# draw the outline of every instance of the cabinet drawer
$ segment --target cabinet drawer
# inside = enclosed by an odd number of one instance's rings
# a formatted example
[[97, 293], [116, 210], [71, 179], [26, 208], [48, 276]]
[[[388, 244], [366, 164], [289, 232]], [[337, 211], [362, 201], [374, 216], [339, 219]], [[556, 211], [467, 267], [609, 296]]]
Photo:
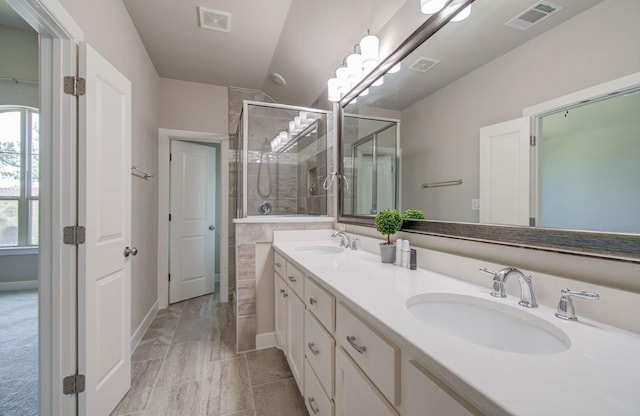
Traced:
[[280, 276], [284, 278], [286, 275], [286, 261], [282, 255], [275, 251], [274, 256], [274, 269]]
[[335, 329], [334, 322], [335, 324], [335, 298], [311, 279], [307, 278], [305, 284], [305, 302], [308, 308], [330, 333], [333, 333]]
[[333, 377], [335, 342], [318, 321], [314, 317], [307, 309], [305, 316], [305, 355], [309, 364], [313, 369], [326, 393], [329, 397], [333, 397]]
[[400, 366], [400, 350], [383, 336], [368, 325], [342, 304], [337, 305], [336, 340], [389, 401], [397, 406], [400, 402], [400, 382], [399, 378]]
[[310, 415], [315, 416], [333, 416], [334, 410], [332, 401], [327, 397], [314, 373], [309, 364], [305, 359], [305, 404]]
[[304, 276], [303, 272], [291, 263], [287, 262], [285, 280], [288, 284], [299, 297], [302, 298], [304, 297], [303, 290], [304, 280]]
[[[399, 416], [397, 412], [380, 393], [367, 377], [360, 370], [346, 354], [342, 348], [336, 348], [336, 390], [334, 399], [336, 416]], [[406, 414], [406, 416], [421, 416], [425, 414], [421, 409], [421, 412]]]

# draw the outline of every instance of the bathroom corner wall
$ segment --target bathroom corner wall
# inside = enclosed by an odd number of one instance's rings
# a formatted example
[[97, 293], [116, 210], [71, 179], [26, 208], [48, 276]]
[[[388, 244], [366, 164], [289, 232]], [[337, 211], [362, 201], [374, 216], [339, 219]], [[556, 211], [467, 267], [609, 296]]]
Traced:
[[273, 253], [271, 246], [274, 231], [331, 229], [335, 226], [332, 217], [325, 221], [278, 223], [235, 223], [237, 279], [236, 292], [236, 325], [237, 337], [236, 344], [238, 353], [264, 347], [264, 345], [257, 345], [256, 338], [263, 338], [267, 340], [273, 335], [274, 330]]
[[236, 153], [239, 147], [238, 142], [238, 127], [242, 111], [243, 101], [248, 100], [264, 102], [274, 102], [274, 100], [262, 91], [245, 89], [234, 87], [228, 87], [228, 120], [229, 142], [229, 195], [228, 199], [229, 215], [229, 236], [228, 243], [229, 263], [228, 267], [229, 285], [229, 290], [230, 298], [236, 291], [236, 258], [235, 227], [233, 221], [237, 216], [237, 200], [238, 196], [237, 181], [238, 170]]

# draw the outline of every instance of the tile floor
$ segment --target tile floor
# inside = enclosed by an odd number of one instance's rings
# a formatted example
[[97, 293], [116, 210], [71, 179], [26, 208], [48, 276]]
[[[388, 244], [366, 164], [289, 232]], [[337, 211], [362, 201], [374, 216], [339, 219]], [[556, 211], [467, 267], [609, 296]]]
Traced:
[[308, 416], [307, 412], [285, 358], [281, 351], [274, 348], [235, 354], [235, 321], [231, 303], [221, 304], [215, 294], [196, 298], [179, 303], [159, 312], [132, 356], [132, 385], [130, 390], [110, 416], [221, 416], [225, 415], [244, 416]]

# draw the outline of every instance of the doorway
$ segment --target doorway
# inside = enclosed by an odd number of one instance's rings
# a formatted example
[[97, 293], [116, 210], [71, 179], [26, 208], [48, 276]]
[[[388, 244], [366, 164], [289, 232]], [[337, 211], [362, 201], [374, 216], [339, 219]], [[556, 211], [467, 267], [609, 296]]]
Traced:
[[215, 231], [218, 256], [216, 263], [219, 269], [219, 286], [221, 303], [228, 302], [229, 295], [228, 282], [228, 255], [229, 251], [228, 240], [229, 217], [228, 212], [229, 202], [227, 197], [229, 184], [229, 135], [221, 134], [169, 129], [159, 129], [159, 153], [158, 180], [159, 186], [158, 225], [158, 309], [166, 308], [169, 304], [170, 242], [169, 214], [172, 214], [170, 189], [171, 175], [171, 165], [170, 158], [172, 141], [190, 142], [202, 145], [217, 145], [217, 173], [216, 186], [218, 197]]

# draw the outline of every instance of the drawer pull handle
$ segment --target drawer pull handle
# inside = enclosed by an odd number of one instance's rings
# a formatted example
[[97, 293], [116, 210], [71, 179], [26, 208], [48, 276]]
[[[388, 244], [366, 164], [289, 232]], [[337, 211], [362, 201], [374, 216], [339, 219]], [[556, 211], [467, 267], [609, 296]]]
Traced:
[[284, 289], [280, 289], [280, 293], [283, 294], [284, 294], [285, 290]]
[[317, 304], [317, 299], [314, 297], [310, 297], [309, 300], [310, 304], [313, 305]]
[[294, 282], [296, 282], [297, 279], [293, 276], [288, 276], [289, 281]]
[[309, 341], [308, 346], [309, 349], [314, 355], [318, 355], [320, 352], [317, 348], [314, 343], [310, 342]]
[[282, 267], [282, 264], [278, 262], [277, 263], [276, 261], [275, 266], [279, 268]]
[[308, 402], [311, 409], [314, 414], [318, 414], [320, 411], [319, 407], [316, 405], [316, 401], [315, 398], [311, 397], [308, 397]]
[[286, 297], [284, 298], [288, 297], [288, 293], [287, 292], [283, 290], [283, 297]]
[[355, 336], [351, 336], [347, 335], [346, 339], [354, 349], [358, 352], [362, 354], [363, 353], [366, 351], [366, 347], [365, 346], [361, 346], [359, 345], [355, 342], [356, 338]]

